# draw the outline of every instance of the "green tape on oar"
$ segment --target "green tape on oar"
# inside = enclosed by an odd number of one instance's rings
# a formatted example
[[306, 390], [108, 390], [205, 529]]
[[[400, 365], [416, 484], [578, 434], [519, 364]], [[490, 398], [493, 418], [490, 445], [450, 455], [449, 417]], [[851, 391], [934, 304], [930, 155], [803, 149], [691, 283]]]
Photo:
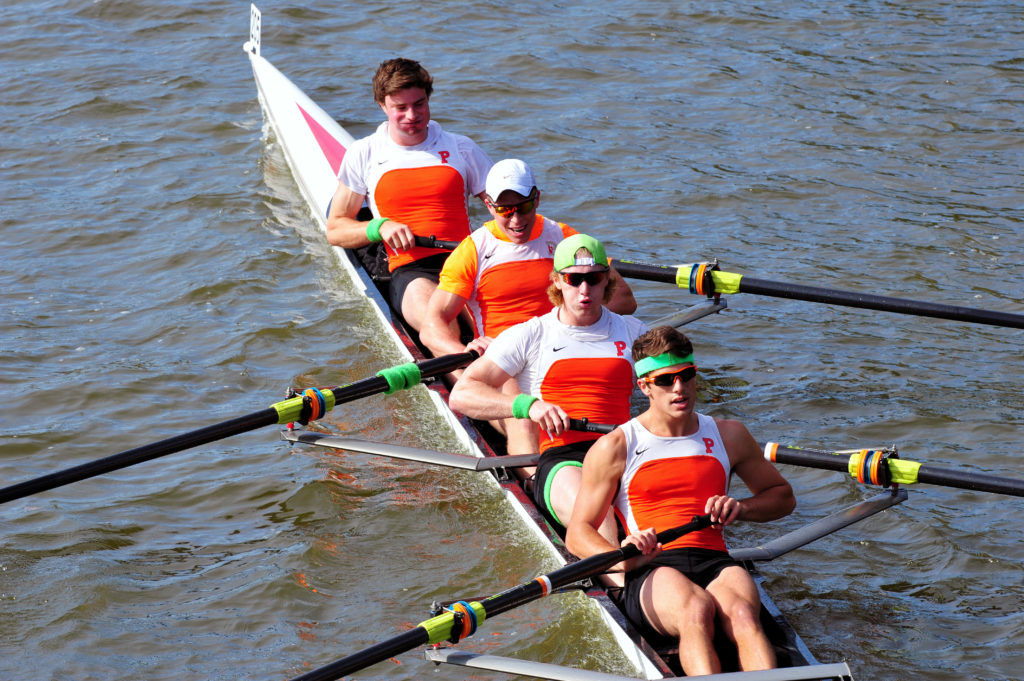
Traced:
[[387, 381], [389, 388], [384, 394], [390, 395], [401, 390], [407, 389], [419, 384], [422, 379], [422, 375], [419, 366], [413, 362], [384, 369], [376, 374]]
[[[422, 374], [420, 366], [413, 362], [403, 364], [378, 371], [376, 375], [384, 379], [389, 387], [382, 393], [387, 395], [416, 386], [422, 381]], [[305, 395], [298, 395], [270, 406], [278, 413], [278, 424], [286, 424], [301, 420], [304, 406]], [[324, 408], [323, 413], [315, 413], [311, 420], [321, 417], [336, 406], [336, 399], [333, 389], [321, 389], [320, 393], [324, 399]]]

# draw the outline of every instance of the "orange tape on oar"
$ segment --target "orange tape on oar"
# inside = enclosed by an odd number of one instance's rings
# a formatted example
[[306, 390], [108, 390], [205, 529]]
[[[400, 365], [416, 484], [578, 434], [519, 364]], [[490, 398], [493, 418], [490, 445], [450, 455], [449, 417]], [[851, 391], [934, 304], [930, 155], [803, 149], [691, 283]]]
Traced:
[[455, 645], [462, 639], [470, 636], [475, 633], [477, 629], [478, 621], [476, 613], [472, 606], [467, 601], [457, 601], [445, 609], [453, 613], [453, 620], [451, 631], [451, 635], [447, 640]]
[[[877, 450], [870, 450], [864, 449], [850, 457], [848, 468], [852, 476], [862, 483], [868, 483], [888, 488], [892, 483], [892, 474], [888, 464], [888, 458], [885, 452]], [[896, 454], [892, 452], [892, 457], [896, 458]]]

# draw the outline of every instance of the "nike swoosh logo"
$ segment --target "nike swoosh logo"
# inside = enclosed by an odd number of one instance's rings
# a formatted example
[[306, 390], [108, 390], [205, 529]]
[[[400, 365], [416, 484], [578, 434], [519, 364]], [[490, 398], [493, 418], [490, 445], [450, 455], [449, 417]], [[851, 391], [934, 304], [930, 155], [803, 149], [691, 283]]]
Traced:
[[490, 259], [492, 257], [493, 253], [487, 253], [489, 254], [485, 254], [483, 257], [484, 260]]
[[563, 346], [561, 347], [552, 348], [553, 353], [554, 352], [557, 352], [564, 349], [568, 346]]
[[649, 447], [645, 447], [645, 448], [637, 450], [636, 449], [635, 455], [637, 456], [641, 456], [647, 451], [648, 451]]

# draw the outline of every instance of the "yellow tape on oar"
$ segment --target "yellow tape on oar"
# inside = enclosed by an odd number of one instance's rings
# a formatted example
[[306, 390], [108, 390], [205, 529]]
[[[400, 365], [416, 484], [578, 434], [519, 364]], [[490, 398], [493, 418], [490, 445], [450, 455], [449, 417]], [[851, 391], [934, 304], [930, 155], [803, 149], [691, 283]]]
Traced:
[[697, 263], [678, 266], [676, 274], [676, 285], [680, 288], [688, 289], [690, 293], [698, 295], [727, 294], [735, 294], [740, 292], [740, 281], [743, 276], [735, 273], [724, 272], [714, 269], [715, 265], [708, 263]]
[[452, 609], [446, 611], [419, 624], [428, 634], [428, 642], [434, 644], [449, 641], [456, 643], [463, 638], [475, 632], [478, 626], [482, 625], [486, 617], [486, 610], [482, 604], [475, 601], [471, 603], [460, 601], [452, 605]]
[[887, 460], [892, 477], [892, 482], [902, 484], [913, 484], [918, 482], [918, 474], [922, 464], [918, 462], [893, 458], [889, 457]]
[[303, 411], [306, 406], [306, 401], [309, 400], [310, 417], [305, 421], [318, 419], [335, 407], [336, 401], [332, 389], [308, 389], [305, 393], [271, 405], [278, 415], [277, 423], [281, 425], [303, 420]]
[[913, 484], [918, 482], [918, 474], [921, 464], [917, 462], [903, 460], [892, 456], [886, 456], [886, 452], [882, 450], [869, 450], [865, 449], [851, 455], [848, 464], [848, 469], [851, 476], [862, 483], [868, 483], [888, 487], [893, 484]]

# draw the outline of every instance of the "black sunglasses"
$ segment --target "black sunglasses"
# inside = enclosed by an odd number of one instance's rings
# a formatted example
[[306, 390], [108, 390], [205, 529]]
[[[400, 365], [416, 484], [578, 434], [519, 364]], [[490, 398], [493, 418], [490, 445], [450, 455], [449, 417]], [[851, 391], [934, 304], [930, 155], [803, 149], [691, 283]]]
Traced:
[[595, 286], [604, 282], [608, 274], [607, 270], [601, 271], [594, 271], [583, 273], [568, 273], [560, 272], [559, 275], [563, 281], [573, 287], [578, 288], [584, 282], [591, 286]]
[[698, 369], [694, 366], [690, 366], [673, 373], [665, 373], [650, 377], [645, 377], [644, 381], [649, 384], [653, 384], [660, 387], [670, 387], [674, 386], [676, 379], [680, 378], [684, 384], [695, 378]]

